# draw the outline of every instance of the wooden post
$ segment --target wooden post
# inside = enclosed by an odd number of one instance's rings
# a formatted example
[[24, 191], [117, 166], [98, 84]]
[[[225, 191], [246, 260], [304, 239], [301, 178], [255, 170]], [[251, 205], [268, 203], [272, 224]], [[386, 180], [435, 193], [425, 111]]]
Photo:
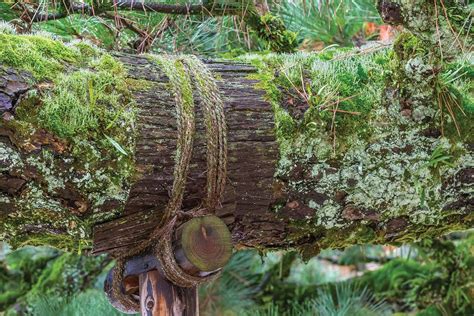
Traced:
[[[148, 316], [188, 316], [199, 315], [197, 293], [197, 288], [182, 288], [168, 281], [164, 275], [159, 262], [153, 254], [148, 254], [131, 258], [126, 264], [122, 286], [122, 293], [129, 295], [139, 303], [141, 314]], [[187, 274], [194, 276], [205, 276], [220, 270], [228, 261], [232, 253], [232, 245], [230, 232], [224, 222], [216, 216], [208, 215], [194, 218], [185, 223], [175, 231], [173, 246], [176, 261]], [[136, 313], [140, 310], [131, 310], [124, 307], [114, 296], [111, 288], [114, 270], [110, 270], [104, 285], [104, 290], [111, 304], [117, 309], [125, 313]]]
[[141, 273], [139, 278], [140, 286], [140, 298], [141, 316], [192, 316], [199, 315], [197, 292], [197, 287], [191, 288], [181, 288], [168, 281], [160, 271], [155, 269], [142, 274]]

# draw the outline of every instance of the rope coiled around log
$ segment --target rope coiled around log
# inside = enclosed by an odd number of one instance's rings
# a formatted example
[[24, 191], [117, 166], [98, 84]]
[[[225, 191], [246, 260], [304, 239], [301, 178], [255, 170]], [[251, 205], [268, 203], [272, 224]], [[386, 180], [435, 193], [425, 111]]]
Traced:
[[[157, 63], [163, 68], [171, 83], [175, 99], [178, 125], [177, 130], [178, 134], [172, 193], [164, 212], [161, 223], [153, 230], [148, 239], [137, 247], [117, 257], [117, 261], [114, 271], [112, 283], [112, 291], [114, 296], [126, 308], [132, 310], [140, 310], [139, 303], [121, 291], [126, 260], [150, 249], [159, 260], [166, 278], [180, 287], [193, 287], [213, 279], [217, 276], [218, 272], [202, 277], [187, 274], [176, 262], [172, 247], [172, 236], [175, 227], [184, 215], [192, 217], [215, 213], [225, 189], [227, 157], [227, 130], [224, 113], [224, 106], [220, 93], [213, 75], [199, 59], [193, 56], [169, 56], [163, 57], [153, 56]], [[195, 133], [195, 123], [193, 89], [193, 85], [200, 97], [206, 129], [207, 165], [206, 196], [200, 206], [190, 211], [183, 213], [181, 208], [185, 190], [186, 180], [193, 149], [193, 140]]]

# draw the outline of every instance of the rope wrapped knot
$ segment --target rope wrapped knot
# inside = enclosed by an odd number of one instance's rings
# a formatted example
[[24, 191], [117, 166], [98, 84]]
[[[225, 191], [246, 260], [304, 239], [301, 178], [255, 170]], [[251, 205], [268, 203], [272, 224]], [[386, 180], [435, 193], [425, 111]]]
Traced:
[[[180, 223], [181, 215], [189, 215], [193, 217], [214, 214], [216, 209], [220, 206], [220, 201], [225, 189], [227, 157], [227, 130], [224, 113], [224, 105], [215, 80], [209, 69], [197, 57], [180, 55], [163, 57], [152, 56], [162, 68], [169, 79], [175, 99], [177, 118], [177, 144], [171, 196], [163, 213], [161, 224], [154, 229], [147, 240], [131, 251], [122, 254], [118, 257], [113, 276], [112, 287], [113, 294], [122, 305], [129, 309], [140, 310], [139, 303], [121, 291], [126, 260], [147, 251], [152, 251], [160, 262], [163, 272], [168, 280], [181, 287], [193, 287], [218, 277], [219, 271], [203, 276], [190, 275], [183, 270], [176, 261], [172, 247], [173, 232]], [[193, 92], [193, 86], [200, 97], [206, 131], [207, 164], [206, 195], [200, 206], [188, 212], [182, 212], [182, 206], [189, 166], [193, 150], [193, 140], [195, 133], [195, 114]]]

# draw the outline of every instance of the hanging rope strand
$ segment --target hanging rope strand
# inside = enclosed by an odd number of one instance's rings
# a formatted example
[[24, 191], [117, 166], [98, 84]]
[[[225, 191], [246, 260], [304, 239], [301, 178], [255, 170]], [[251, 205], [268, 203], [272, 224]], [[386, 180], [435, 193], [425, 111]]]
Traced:
[[205, 203], [207, 209], [212, 212], [217, 208], [224, 192], [226, 176], [227, 152], [227, 144], [226, 140], [227, 130], [224, 114], [224, 104], [220, 95], [218, 87], [213, 75], [201, 61], [196, 56], [191, 56], [185, 61], [188, 66], [194, 79], [196, 89], [201, 98], [206, 128], [207, 148], [207, 197]]
[[[171, 59], [165, 58], [161, 58], [159, 62], [164, 68], [172, 86], [175, 97], [178, 124], [177, 128], [178, 136], [175, 161], [174, 174], [174, 180], [172, 190], [172, 194], [167, 206], [162, 220], [163, 224], [179, 211], [181, 207], [184, 194], [189, 165], [192, 156], [193, 140], [195, 132], [194, 100], [193, 99], [191, 82], [187, 70], [181, 60], [175, 57]], [[175, 71], [168, 71], [173, 68]]]

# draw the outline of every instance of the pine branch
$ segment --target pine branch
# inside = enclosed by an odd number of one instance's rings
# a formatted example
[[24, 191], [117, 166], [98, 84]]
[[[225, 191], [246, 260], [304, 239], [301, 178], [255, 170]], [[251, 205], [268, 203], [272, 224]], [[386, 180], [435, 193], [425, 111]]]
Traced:
[[66, 1], [60, 5], [64, 8], [58, 12], [50, 13], [38, 10], [29, 9], [24, 2], [18, 2], [17, 6], [23, 10], [21, 18], [28, 22], [42, 22], [52, 20], [56, 20], [64, 18], [72, 14], [80, 13], [86, 15], [96, 15], [100, 12], [122, 10], [127, 10], [160, 13], [178, 15], [206, 15], [210, 16], [217, 15], [236, 15], [241, 14], [247, 10], [251, 2], [243, 1], [238, 1], [234, 4], [224, 4], [212, 2], [208, 3], [207, 1], [201, 4], [169, 4], [154, 2], [130, 0], [121, 0], [117, 1], [109, 1], [105, 3], [100, 3], [94, 6], [84, 3], [78, 3]]

